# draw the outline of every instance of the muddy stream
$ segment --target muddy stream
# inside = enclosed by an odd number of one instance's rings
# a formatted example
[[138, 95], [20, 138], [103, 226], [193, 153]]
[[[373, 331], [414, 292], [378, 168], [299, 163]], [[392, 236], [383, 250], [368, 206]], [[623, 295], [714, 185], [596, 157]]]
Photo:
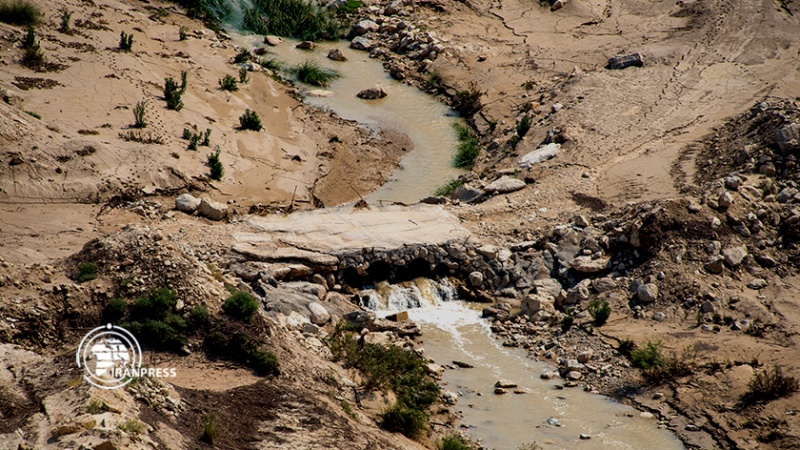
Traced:
[[[457, 300], [453, 288], [424, 278], [400, 285], [380, 284], [362, 296], [371, 299], [365, 306], [376, 311], [381, 316], [408, 309], [411, 319], [422, 326], [425, 354], [441, 365], [459, 361], [474, 365], [469, 369], [446, 370], [443, 377], [444, 389], [458, 393], [459, 399], [455, 407], [463, 416], [462, 425], [469, 427], [469, 433], [486, 447], [500, 450], [515, 449], [524, 444], [535, 442], [546, 449], [647, 449], [670, 450], [684, 449], [682, 443], [668, 431], [659, 428], [656, 419], [643, 417], [634, 409], [578, 388], [556, 389], [561, 380], [541, 380], [540, 373], [557, 369], [549, 364], [528, 359], [525, 350], [503, 347], [491, 335], [488, 322], [480, 317], [480, 307]], [[327, 97], [306, 96], [307, 103], [334, 111], [343, 118], [357, 121], [377, 133], [385, 127], [408, 135], [414, 144], [412, 151], [402, 159], [391, 180], [367, 197], [368, 201], [413, 203], [432, 193], [435, 188], [461, 172], [450, 164], [458, 143], [452, 125], [459, 118], [453, 111], [415, 88], [392, 80], [378, 60], [370, 59], [367, 53], [347, 48], [347, 42], [319, 44], [315, 51], [296, 50], [294, 42], [288, 41], [277, 47], [268, 48], [273, 56], [287, 66], [293, 66], [310, 59], [314, 60], [322, 67], [336, 70], [342, 76], [324, 89], [333, 93]], [[529, 393], [494, 395], [494, 383], [499, 379], [511, 380]], [[357, 92], [379, 84], [389, 93], [384, 99], [366, 101], [356, 97]], [[340, 48], [348, 58], [349, 62], [336, 62], [325, 57], [330, 48]], [[261, 37], [243, 36], [236, 42], [252, 48], [263, 45]], [[297, 83], [305, 92], [320, 88]], [[580, 439], [581, 434], [589, 435], [591, 439]]]

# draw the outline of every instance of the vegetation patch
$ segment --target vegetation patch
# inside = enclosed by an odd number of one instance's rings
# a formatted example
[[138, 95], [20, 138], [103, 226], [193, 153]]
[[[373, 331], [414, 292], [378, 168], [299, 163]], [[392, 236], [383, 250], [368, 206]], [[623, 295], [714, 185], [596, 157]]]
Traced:
[[260, 306], [258, 302], [250, 293], [239, 291], [235, 291], [225, 302], [222, 308], [225, 313], [234, 319], [246, 322], [250, 322], [253, 316]]
[[118, 47], [120, 51], [129, 52], [132, 50], [133, 40], [133, 34], [127, 34], [126, 32], [122, 31], [120, 35], [120, 38]]
[[234, 91], [238, 91], [238, 84], [237, 79], [230, 75], [227, 75], [223, 78], [218, 80], [221, 89], [232, 92]]
[[161, 288], [152, 289], [145, 295], [137, 298], [130, 306], [130, 322], [121, 325], [135, 335], [142, 344], [155, 349], [173, 351], [179, 351], [186, 341], [186, 332], [190, 330], [184, 319], [174, 311], [177, 304], [177, 292], [166, 287]]
[[796, 378], [784, 374], [780, 366], [775, 366], [770, 369], [766, 369], [760, 372], [755, 373], [753, 377], [748, 384], [748, 391], [741, 397], [741, 403], [747, 405], [766, 402], [780, 398], [789, 396], [798, 391], [799, 385]]
[[208, 155], [206, 164], [210, 170], [210, 177], [215, 180], [219, 181], [223, 178], [224, 174], [224, 168], [222, 163], [220, 159], [221, 149], [217, 145], [216, 151]]
[[453, 103], [453, 108], [460, 113], [462, 117], [469, 118], [481, 110], [483, 106], [481, 102], [481, 98], [485, 93], [479, 89], [477, 85], [472, 82], [467, 90], [458, 91], [452, 101]]
[[246, 334], [239, 332], [233, 333], [229, 338], [227, 333], [217, 330], [205, 336], [204, 347], [210, 356], [224, 358], [245, 364], [250, 367], [258, 374], [262, 376], [273, 375], [279, 375], [280, 371], [279, 362], [277, 356], [273, 353], [261, 348], [249, 338]]
[[457, 122], [454, 127], [458, 136], [459, 144], [455, 155], [453, 159], [453, 166], [460, 168], [471, 168], [474, 164], [480, 151], [480, 146], [476, 133], [468, 126]]
[[181, 71], [181, 84], [179, 85], [172, 77], [168, 77], [165, 79], [164, 94], [164, 98], [167, 104], [168, 109], [179, 111], [183, 108], [182, 96], [185, 92], [187, 87], [187, 71]]
[[0, 22], [13, 25], [26, 26], [33, 26], [38, 24], [42, 18], [42, 12], [36, 4], [27, 0], [13, 0], [0, 3]]
[[591, 316], [594, 320], [595, 325], [599, 327], [605, 324], [609, 317], [611, 313], [611, 309], [607, 301], [603, 301], [595, 300], [589, 304], [588, 311]]
[[412, 439], [418, 439], [422, 437], [428, 429], [427, 416], [424, 412], [406, 406], [399, 401], [380, 413], [380, 427], [391, 432], [398, 432]]
[[252, 6], [244, 11], [243, 28], [259, 34], [271, 34], [305, 40], [335, 40], [342, 36], [344, 29], [331, 10], [317, 6], [316, 2], [304, 0], [254, 0]]
[[256, 112], [249, 109], [247, 109], [243, 115], [239, 117], [240, 129], [244, 130], [261, 131], [263, 128], [262, 123], [260, 118]]
[[313, 60], [307, 60], [294, 68], [293, 71], [301, 82], [321, 87], [327, 87], [332, 81], [340, 76], [339, 74], [333, 71], [321, 68], [317, 62]]
[[435, 189], [434, 195], [439, 196], [448, 197], [452, 195], [458, 188], [464, 184], [463, 180], [456, 178], [452, 178], [443, 184]]
[[98, 272], [98, 267], [96, 263], [90, 262], [82, 262], [78, 267], [79, 274], [78, 275], [78, 280], [80, 283], [96, 279]]
[[128, 131], [119, 133], [119, 137], [125, 141], [131, 141], [144, 144], [164, 144], [164, 140], [163, 137], [151, 131], [146, 131], [138, 129], [136, 130], [128, 130]]
[[29, 77], [15, 76], [15, 81], [11, 83], [18, 88], [22, 90], [39, 89], [50, 89], [57, 86], [61, 86], [61, 84], [55, 80], [43, 78]]
[[471, 450], [471, 447], [466, 439], [458, 435], [453, 435], [449, 436], [444, 436], [441, 440], [437, 442], [436, 447], [437, 450]]

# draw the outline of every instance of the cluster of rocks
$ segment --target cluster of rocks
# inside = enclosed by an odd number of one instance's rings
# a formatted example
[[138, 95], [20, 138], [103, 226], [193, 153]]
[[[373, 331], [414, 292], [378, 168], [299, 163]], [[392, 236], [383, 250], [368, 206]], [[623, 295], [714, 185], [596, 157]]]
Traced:
[[420, 202], [430, 204], [442, 204], [450, 202], [454, 203], [475, 204], [487, 200], [490, 196], [518, 191], [526, 187], [528, 183], [533, 183], [534, 179], [526, 179], [524, 180], [513, 177], [504, 172], [500, 172], [499, 177], [490, 182], [486, 182], [473, 173], [464, 174], [459, 177], [460, 184], [448, 197], [438, 196], [434, 196], [423, 198]]
[[175, 201], [175, 206], [177, 210], [189, 214], [196, 214], [214, 221], [219, 221], [228, 217], [229, 213], [228, 206], [219, 202], [206, 198], [199, 199], [187, 193], [178, 196]]

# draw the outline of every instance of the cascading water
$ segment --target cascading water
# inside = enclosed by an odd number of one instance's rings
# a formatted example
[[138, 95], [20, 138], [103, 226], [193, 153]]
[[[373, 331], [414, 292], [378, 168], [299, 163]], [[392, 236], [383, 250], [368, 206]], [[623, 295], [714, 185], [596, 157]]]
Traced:
[[[470, 433], [488, 448], [512, 449], [535, 441], [544, 448], [621, 449], [639, 450], [643, 449], [676, 450], [685, 449], [677, 438], [659, 427], [654, 419], [642, 417], [632, 408], [577, 389], [555, 390], [558, 380], [546, 381], [539, 378], [539, 373], [555, 370], [554, 366], [528, 359], [525, 350], [503, 347], [491, 336], [488, 321], [481, 319], [477, 306], [458, 300], [453, 286], [448, 282], [419, 278], [412, 281], [396, 284], [381, 282], [361, 293], [363, 306], [382, 316], [405, 310], [422, 329], [425, 354], [441, 364], [448, 364], [456, 360], [472, 364], [472, 369], [446, 370], [442, 381], [446, 389], [461, 394], [456, 407], [462, 415], [462, 424], [470, 427]], [[508, 379], [518, 384], [527, 394], [494, 395], [494, 383], [499, 379]], [[581, 434], [592, 436], [588, 441], [580, 439]]]

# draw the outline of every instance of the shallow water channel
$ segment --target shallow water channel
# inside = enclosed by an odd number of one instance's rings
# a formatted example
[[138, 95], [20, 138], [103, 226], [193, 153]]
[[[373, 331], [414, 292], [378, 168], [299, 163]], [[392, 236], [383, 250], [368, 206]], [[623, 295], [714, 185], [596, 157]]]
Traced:
[[[453, 360], [472, 364], [474, 368], [446, 370], [443, 377], [444, 388], [460, 394], [456, 409], [463, 414], [462, 424], [469, 427], [469, 433], [486, 447], [501, 450], [513, 450], [526, 443], [535, 442], [545, 449], [587, 449], [673, 450], [684, 449], [682, 443], [667, 430], [659, 429], [655, 418], [642, 418], [637, 410], [602, 396], [585, 392], [579, 388], [555, 389], [563, 380], [540, 380], [540, 373], [555, 370], [554, 365], [529, 359], [523, 349], [503, 347], [491, 334], [488, 321], [480, 318], [479, 305], [465, 303], [456, 299], [453, 289], [425, 279], [418, 279], [412, 282], [391, 286], [384, 284], [363, 293], [372, 298], [369, 306], [381, 316], [400, 310], [407, 310], [411, 319], [422, 327], [425, 353], [439, 364], [452, 364]], [[511, 380], [529, 393], [494, 395], [494, 383], [499, 379]], [[592, 439], [580, 440], [580, 434], [588, 434]], [[556, 419], [557, 425], [548, 424], [548, 419]]]
[[[452, 167], [452, 159], [458, 144], [453, 125], [459, 119], [456, 112], [416, 88], [393, 80], [384, 69], [381, 61], [369, 58], [368, 52], [350, 49], [347, 41], [318, 43], [315, 50], [302, 50], [295, 48], [296, 42], [288, 40], [276, 47], [267, 47], [270, 52], [266, 57], [273, 57], [289, 68], [310, 60], [316, 61], [320, 67], [333, 70], [342, 75], [327, 87], [321, 88], [298, 82], [298, 86], [307, 91], [322, 89], [334, 93], [328, 97], [306, 96], [305, 103], [328, 109], [349, 120], [354, 120], [376, 131], [386, 128], [408, 135], [414, 147], [400, 162], [399, 167], [395, 169], [390, 180], [365, 198], [371, 203], [390, 202], [414, 203], [429, 195], [439, 186], [464, 171]], [[356, 97], [357, 92], [380, 84], [389, 94], [384, 99], [364, 100]], [[251, 48], [263, 46], [263, 38], [256, 36], [245, 36], [237, 39], [237, 43], [244, 43]], [[331, 61], [326, 56], [331, 48], [339, 48], [350, 61], [344, 62]]]

